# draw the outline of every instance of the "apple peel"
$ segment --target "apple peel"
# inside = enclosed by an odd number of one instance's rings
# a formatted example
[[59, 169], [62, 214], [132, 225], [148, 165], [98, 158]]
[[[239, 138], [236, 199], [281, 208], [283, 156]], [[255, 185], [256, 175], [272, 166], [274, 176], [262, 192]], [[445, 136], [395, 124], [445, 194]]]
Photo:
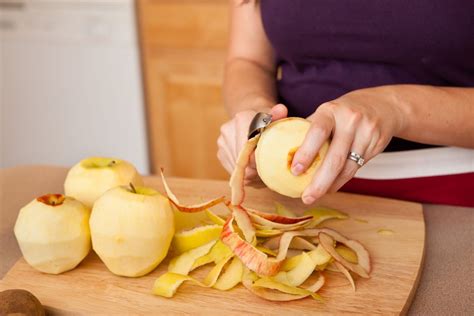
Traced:
[[219, 290], [225, 291], [231, 289], [241, 282], [242, 280], [244, 270], [243, 265], [239, 258], [234, 256], [231, 262], [225, 271], [221, 275], [213, 287]]
[[223, 227], [221, 238], [222, 242], [228, 246], [237, 257], [239, 257], [242, 262], [246, 267], [260, 275], [267, 276], [272, 276], [278, 273], [280, 267], [283, 261], [270, 258], [264, 253], [255, 248], [254, 246], [240, 237], [239, 234], [234, 231], [233, 223], [234, 219], [234, 214], [229, 217], [229, 218]]
[[186, 281], [190, 281], [199, 286], [204, 287], [212, 287], [217, 281], [225, 265], [233, 256], [229, 256], [221, 261], [213, 267], [206, 277], [203, 282], [200, 281], [186, 274], [182, 274], [173, 272], [168, 272], [162, 275], [154, 281], [153, 290], [152, 289], [153, 294], [169, 298], [174, 296], [178, 288]]
[[[313, 291], [299, 287], [287, 285], [282, 283], [277, 282], [269, 278], [261, 278], [252, 283], [251, 287], [255, 289], [262, 288], [274, 290], [277, 290], [286, 294], [292, 295], [291, 300], [302, 298], [309, 296], [316, 300], [322, 301], [323, 299], [318, 294]], [[265, 298], [268, 299], [270, 298]], [[274, 299], [269, 299], [272, 300]]]
[[246, 241], [251, 243], [255, 243], [255, 228], [246, 210], [239, 206], [230, 206], [232, 213], [237, 224], [237, 225], [242, 232], [244, 236]]
[[222, 226], [225, 224], [225, 220], [216, 214], [211, 211], [207, 209], [205, 211], [207, 216], [214, 224]]
[[339, 271], [346, 277], [351, 285], [352, 288], [355, 293], [356, 289], [354, 281], [351, 274], [350, 273], [342, 264], [336, 261], [335, 260], [334, 264]]
[[348, 269], [365, 278], [369, 278], [368, 272], [359, 264], [354, 264], [348, 261], [341, 256], [336, 250], [334, 246], [334, 239], [329, 235], [323, 232], [321, 232], [318, 236], [320, 243], [325, 250], [338, 262]]
[[256, 232], [256, 236], [259, 237], [263, 237], [265, 238], [278, 236], [282, 234], [283, 232], [284, 231], [273, 229], [257, 229]]
[[255, 223], [266, 226], [270, 227], [279, 228], [271, 225], [279, 224], [284, 225], [279, 227], [285, 227], [289, 225], [297, 225], [295, 224], [303, 225], [310, 221], [314, 216], [310, 215], [299, 217], [289, 217], [263, 212], [248, 208], [245, 209], [253, 219]]
[[[309, 241], [301, 237], [297, 236], [295, 236], [291, 241], [289, 247], [290, 249], [305, 250], [312, 250], [317, 249], [315, 245]], [[263, 244], [266, 247], [270, 249], [278, 249], [280, 244], [281, 236], [277, 236], [269, 239]]]
[[191, 269], [192, 272], [195, 269], [205, 265], [213, 262], [216, 264], [223, 259], [228, 256], [232, 255], [232, 251], [224, 244], [219, 240], [218, 240], [207, 254], [203, 256], [196, 259]]
[[262, 252], [271, 256], [276, 257], [277, 255], [274, 251], [265, 247], [261, 246], [256, 246], [256, 250], [257, 249]]
[[332, 229], [326, 228], [322, 228], [321, 231], [330, 236], [339, 243], [343, 244], [355, 252], [358, 260], [357, 264], [363, 268], [368, 275], [371, 270], [370, 255], [366, 248], [358, 241], [349, 239], [344, 236], [338, 232]]
[[343, 245], [337, 245], [335, 249], [344, 259], [352, 263], [357, 264], [358, 262], [357, 254], [351, 249]]
[[281, 283], [292, 286], [298, 286], [302, 284], [313, 272], [316, 266], [316, 264], [310, 257], [307, 253], [303, 252], [297, 265], [293, 269], [286, 271], [281, 271], [272, 278], [274, 280]]
[[212, 241], [197, 248], [192, 249], [184, 253], [179, 256], [172, 259], [168, 267], [168, 272], [187, 275], [191, 271], [194, 264], [200, 257], [204, 256], [210, 252], [212, 247], [216, 244], [216, 241]]
[[325, 221], [332, 219], [347, 219], [348, 215], [344, 213], [337, 210], [332, 209], [323, 207], [315, 207], [304, 212], [304, 215], [311, 216], [313, 216], [313, 219], [310, 224], [307, 225], [307, 228], [313, 228]]
[[312, 229], [310, 230], [306, 230], [289, 232], [285, 232], [281, 237], [280, 241], [278, 254], [277, 259], [284, 259], [287, 257], [288, 249], [289, 249], [294, 237], [301, 236], [313, 236], [319, 234], [320, 231], [316, 229]]
[[[315, 250], [307, 252], [307, 254], [314, 263], [315, 267], [320, 267], [325, 265], [330, 262], [332, 258], [329, 253], [325, 251], [321, 245], [318, 245]], [[303, 255], [296, 255], [298, 256], [291, 257], [285, 260], [281, 268], [282, 271], [288, 271], [294, 269], [298, 264], [299, 266], [302, 256]]]
[[[282, 301], [280, 302], [298, 300], [306, 297], [310, 295], [308, 292], [302, 295], [289, 294], [285, 292], [278, 290], [268, 288], [261, 286], [253, 286], [254, 282], [259, 279], [257, 275], [249, 270], [245, 270], [244, 275], [242, 280], [242, 284], [252, 293], [266, 300], [273, 301]], [[320, 273], [318, 273], [318, 278], [309, 285], [301, 288], [314, 293], [320, 290], [325, 283], [325, 277]]]
[[178, 289], [184, 281], [192, 281], [197, 284], [201, 285], [202, 283], [189, 276], [177, 273], [167, 272], [162, 275], [156, 279], [153, 286], [152, 293], [155, 295], [161, 296], [169, 298], [173, 297]]
[[257, 135], [249, 140], [248, 140], [240, 152], [236, 162], [236, 165], [232, 173], [229, 183], [231, 190], [231, 205], [238, 205], [242, 204], [245, 196], [244, 184], [245, 170], [248, 165], [251, 155], [254, 151], [257, 145], [260, 135]]
[[218, 225], [207, 225], [205, 226], [200, 226], [190, 230], [186, 230], [179, 232], [174, 235], [173, 244], [174, 249], [179, 253], [183, 253], [189, 250], [199, 247], [208, 243], [214, 240], [218, 240], [220, 236], [222, 230], [222, 226]]
[[161, 177], [167, 196], [169, 200], [179, 211], [187, 213], [192, 213], [199, 212], [212, 207], [216, 205], [224, 202], [225, 198], [224, 196], [220, 197], [204, 202], [196, 204], [190, 205], [185, 205], [180, 203], [178, 199], [171, 190], [164, 176], [164, 172], [162, 167], [161, 172]]

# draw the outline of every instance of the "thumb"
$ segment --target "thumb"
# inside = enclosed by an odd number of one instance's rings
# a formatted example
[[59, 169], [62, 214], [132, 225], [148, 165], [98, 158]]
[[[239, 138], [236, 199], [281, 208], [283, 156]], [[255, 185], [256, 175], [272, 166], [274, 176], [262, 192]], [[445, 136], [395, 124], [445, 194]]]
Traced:
[[272, 116], [272, 121], [275, 121], [284, 118], [286, 118], [288, 114], [288, 110], [286, 106], [282, 104], [277, 104], [271, 108], [270, 113]]

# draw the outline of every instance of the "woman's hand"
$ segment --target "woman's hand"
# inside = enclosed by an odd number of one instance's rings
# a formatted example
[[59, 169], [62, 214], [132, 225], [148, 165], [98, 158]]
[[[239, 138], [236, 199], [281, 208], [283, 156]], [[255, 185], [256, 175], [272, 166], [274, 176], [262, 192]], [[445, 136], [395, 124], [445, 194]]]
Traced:
[[349, 152], [354, 152], [362, 156], [366, 162], [384, 150], [393, 136], [398, 134], [403, 129], [406, 120], [402, 110], [398, 107], [399, 101], [395, 94], [388, 93], [381, 87], [353, 91], [335, 100], [323, 104], [308, 118], [312, 123], [303, 143], [296, 153], [292, 163], [292, 173], [298, 175], [304, 172], [313, 161], [323, 143], [332, 135], [332, 140], [328, 151], [321, 166], [316, 172], [311, 183], [303, 193], [302, 199], [305, 204], [310, 204], [328, 192], [335, 192], [355, 175], [359, 167], [356, 162], [348, 159]]
[[[230, 120], [221, 126], [221, 133], [217, 141], [218, 147], [217, 156], [224, 168], [231, 174], [235, 167], [237, 158], [241, 149], [247, 141], [248, 131], [251, 120], [253, 119], [257, 112], [253, 110], [246, 110], [238, 113]], [[269, 109], [269, 112], [272, 116], [273, 121], [287, 117], [287, 109], [283, 104], [278, 104]], [[247, 182], [255, 179], [258, 175], [256, 169], [254, 155], [252, 155], [249, 165], [246, 170], [246, 174], [245, 178]]]

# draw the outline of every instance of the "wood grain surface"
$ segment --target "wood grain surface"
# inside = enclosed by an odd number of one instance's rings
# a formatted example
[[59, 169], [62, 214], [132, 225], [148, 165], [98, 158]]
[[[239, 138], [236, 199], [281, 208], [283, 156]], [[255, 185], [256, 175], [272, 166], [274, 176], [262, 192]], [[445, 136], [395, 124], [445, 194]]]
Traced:
[[151, 169], [152, 173], [158, 173], [160, 167], [164, 167], [170, 175], [191, 178], [227, 179], [228, 175], [218, 161], [216, 154], [220, 126], [229, 119], [223, 106], [222, 87], [228, 32], [228, 1], [216, 0], [137, 0], [137, 20], [140, 43], [149, 148]]
[[[422, 209], [419, 204], [343, 193], [337, 193], [324, 197], [319, 204], [341, 210], [349, 214], [350, 219], [328, 222], [325, 226], [335, 228], [347, 236], [363, 243], [371, 254], [373, 268], [370, 279], [356, 279], [357, 292], [353, 292], [345, 279], [339, 274], [326, 272], [327, 283], [320, 292], [326, 301], [322, 303], [310, 299], [281, 303], [269, 302], [256, 297], [240, 286], [228, 292], [200, 288], [190, 284], [183, 285], [173, 299], [152, 296], [151, 290], [154, 280], [166, 270], [166, 261], [149, 275], [137, 279], [118, 277], [110, 273], [95, 254], [91, 253], [75, 270], [57, 276], [44, 274], [36, 271], [20, 259], [0, 282], [0, 290], [11, 288], [22, 288], [33, 292], [51, 312], [69, 314], [185, 314], [268, 315], [272, 314], [289, 315], [352, 313], [377, 314], [405, 314], [418, 284], [424, 253], [425, 229]], [[229, 196], [227, 182], [204, 180], [170, 179], [170, 185], [183, 202], [193, 202], [223, 194]], [[285, 198], [265, 189], [248, 189], [246, 205], [264, 210], [273, 210], [276, 200], [292, 210], [304, 211], [305, 207], [299, 201]], [[157, 177], [149, 177], [147, 183], [152, 187], [163, 189]], [[377, 232], [381, 229], [393, 230], [393, 235], [384, 235]]]

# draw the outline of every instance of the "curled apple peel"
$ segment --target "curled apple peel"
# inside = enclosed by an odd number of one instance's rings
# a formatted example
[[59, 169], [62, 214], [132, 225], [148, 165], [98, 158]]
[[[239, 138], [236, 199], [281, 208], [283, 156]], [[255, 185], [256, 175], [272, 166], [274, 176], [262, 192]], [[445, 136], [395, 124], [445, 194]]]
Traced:
[[231, 289], [241, 282], [243, 274], [244, 268], [242, 263], [238, 257], [233, 257], [232, 261], [229, 265], [227, 269], [224, 271], [216, 282], [213, 287], [219, 290], [225, 291]]
[[349, 239], [344, 236], [338, 232], [332, 229], [328, 228], [324, 228], [320, 230], [330, 236], [339, 243], [343, 244], [355, 252], [357, 256], [357, 263], [366, 273], [367, 276], [371, 271], [370, 255], [366, 248], [358, 241]]
[[207, 254], [195, 260], [192, 266], [191, 271], [195, 269], [210, 263], [214, 263], [216, 264], [225, 258], [232, 255], [232, 251], [224, 244], [223, 245], [222, 241], [218, 240]]
[[369, 278], [368, 272], [359, 264], [355, 264], [348, 261], [341, 256], [336, 250], [334, 244], [334, 239], [329, 235], [323, 232], [321, 232], [318, 236], [320, 243], [329, 254], [338, 262], [346, 268], [352, 271], [365, 278]]
[[168, 270], [170, 272], [181, 274], [188, 274], [192, 269], [195, 262], [199, 258], [204, 256], [208, 254], [212, 247], [215, 245], [216, 241], [211, 241], [211, 242], [196, 248], [190, 250], [173, 259], [172, 260], [169, 265]]
[[307, 226], [307, 228], [313, 228], [317, 226], [323, 222], [327, 220], [334, 219], [346, 219], [348, 218], [347, 214], [344, 213], [337, 210], [327, 208], [323, 207], [316, 207], [311, 209], [304, 212], [304, 215], [311, 216], [313, 217], [312, 221]]
[[[173, 296], [180, 285], [187, 280], [203, 287], [213, 287], [220, 290], [227, 290], [242, 282], [244, 286], [257, 296], [274, 301], [290, 301], [310, 296], [318, 300], [322, 299], [316, 292], [325, 284], [325, 278], [320, 272], [331, 266], [344, 274], [355, 290], [355, 283], [348, 269], [366, 278], [370, 270], [370, 260], [367, 250], [358, 242], [347, 238], [332, 229], [314, 227], [329, 219], [345, 219], [347, 215], [338, 211], [320, 207], [307, 211], [304, 216], [299, 216], [280, 205], [276, 205], [280, 214], [267, 213], [242, 206], [245, 197], [244, 184], [244, 173], [249, 161], [250, 156], [259, 142], [259, 135], [250, 140], [239, 154], [237, 165], [230, 180], [232, 199], [230, 203], [220, 197], [198, 205], [182, 205], [170, 189], [162, 173], [163, 182], [170, 201], [181, 212], [197, 212], [205, 210], [208, 218], [215, 224], [196, 228], [189, 233], [193, 240], [184, 242], [183, 250], [200, 245], [187, 251], [171, 261], [168, 272], [155, 281], [154, 294], [169, 297]], [[200, 281], [187, 275], [192, 271], [210, 263], [215, 264], [204, 280]], [[223, 201], [232, 213], [225, 219], [206, 209]], [[210, 226], [213, 232], [221, 229], [220, 239], [212, 244], [201, 244], [209, 238]], [[321, 161], [327, 148], [323, 148], [319, 158]], [[316, 168], [320, 161], [316, 161], [311, 168]], [[291, 196], [291, 194], [274, 189], [275, 191]], [[315, 282], [312, 275], [316, 272], [317, 278]], [[289, 158], [287, 168], [292, 162]], [[289, 128], [295, 128], [291, 122]], [[296, 125], [303, 125], [297, 120]]]
[[270, 228], [280, 229], [278, 230], [286, 231], [298, 229], [304, 227], [311, 222], [312, 216], [295, 217], [293, 218], [276, 215], [257, 211], [246, 208], [245, 209], [256, 225], [260, 225], [260, 227]]
[[254, 294], [266, 300], [273, 301], [280, 301], [282, 302], [287, 301], [291, 301], [301, 299], [310, 296], [310, 292], [316, 293], [324, 285], [325, 281], [324, 277], [321, 273], [316, 281], [315, 281], [309, 286], [305, 288], [308, 292], [300, 295], [296, 294], [290, 294], [293, 293], [293, 289], [291, 289], [290, 293], [281, 290], [285, 290], [288, 288], [282, 289], [281, 287], [278, 291], [272, 290], [271, 288], [265, 287], [261, 282], [258, 286], [253, 285], [254, 280], [247, 278], [242, 280], [242, 284], [250, 291]]
[[[303, 238], [297, 236], [292, 239], [289, 246], [290, 249], [307, 250], [312, 250], [316, 249], [316, 246], [312, 243]], [[281, 236], [277, 236], [269, 239], [264, 242], [264, 246], [269, 248], [270, 249], [278, 249], [280, 244], [281, 238]]]
[[233, 252], [243, 263], [246, 267], [260, 275], [269, 276], [275, 275], [281, 266], [282, 260], [277, 260], [270, 258], [264, 253], [255, 248], [252, 244], [244, 240], [235, 232], [233, 227], [234, 215], [231, 215], [223, 227], [221, 238], [222, 242], [228, 246]]
[[152, 292], [156, 295], [167, 297], [173, 297], [179, 287], [183, 282], [187, 281], [191, 281], [197, 285], [204, 287], [212, 287], [217, 281], [223, 269], [225, 264], [232, 258], [228, 257], [221, 261], [215, 266], [211, 270], [202, 282], [192, 277], [185, 274], [181, 274], [172, 272], [168, 272], [160, 276], [154, 283]]
[[171, 190], [164, 176], [164, 171], [165, 170], [161, 169], [161, 177], [167, 196], [169, 200], [178, 210], [182, 212], [189, 213], [199, 212], [205, 210], [223, 202], [225, 198], [224, 196], [209, 200], [205, 202], [189, 205], [181, 204], [178, 199]]
[[208, 225], [196, 227], [190, 230], [186, 230], [175, 233], [172, 244], [174, 250], [180, 253], [182, 253], [194, 248], [196, 248], [212, 241], [218, 240], [220, 236], [222, 230], [222, 226], [215, 224], [213, 225]]
[[[278, 282], [268, 278], [261, 278], [252, 283], [251, 288], [256, 290], [258, 290], [254, 293], [265, 298], [269, 300], [280, 300], [284, 297], [283, 295], [279, 295], [279, 299], [276, 296], [272, 296], [267, 293], [264, 297], [261, 292], [257, 289], [262, 288], [273, 290], [278, 290], [284, 294], [293, 295], [289, 297], [285, 300], [293, 300], [303, 298], [309, 296], [316, 300], [322, 301], [322, 297], [313, 291], [306, 289], [300, 287], [292, 286]], [[319, 283], [316, 285], [319, 286]]]
[[[251, 243], [254, 244], [255, 242], [255, 228], [246, 210], [239, 206], [229, 206], [231, 207], [233, 216], [238, 226], [241, 230], [244, 236], [246, 241]], [[224, 228], [225, 226], [227, 224], [224, 224]]]
[[265, 226], [268, 222], [281, 224], [286, 225], [305, 223], [314, 217], [311, 215], [299, 217], [290, 217], [258, 211], [247, 207], [245, 209], [250, 215], [254, 217], [254, 222], [259, 223]]
[[236, 164], [230, 179], [229, 184], [231, 188], [231, 205], [239, 205], [243, 203], [245, 195], [244, 186], [245, 169], [248, 166], [251, 154], [253, 153], [256, 147], [260, 137], [260, 134], [248, 140], [242, 149], [239, 154], [237, 159]]
[[356, 290], [355, 283], [350, 273], [343, 265], [336, 261], [334, 263], [336, 267], [348, 280], [351, 285], [352, 288], [355, 293]]

